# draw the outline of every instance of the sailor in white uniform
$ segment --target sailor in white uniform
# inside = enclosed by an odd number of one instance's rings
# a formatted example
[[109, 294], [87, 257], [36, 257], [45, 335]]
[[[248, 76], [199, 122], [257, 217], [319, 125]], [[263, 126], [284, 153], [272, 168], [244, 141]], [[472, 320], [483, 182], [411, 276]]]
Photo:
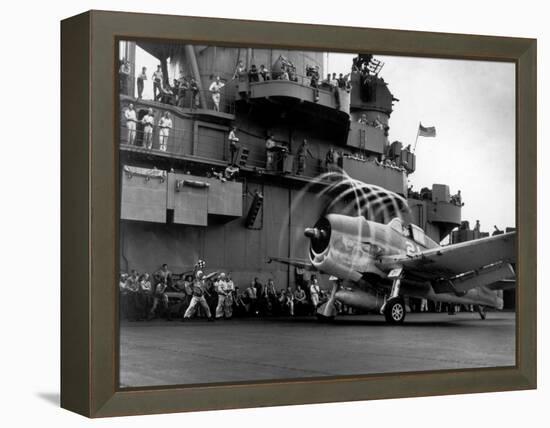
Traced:
[[205, 284], [203, 272], [199, 270], [196, 273], [195, 279], [193, 285], [193, 296], [189, 305], [183, 317], [182, 321], [186, 319], [191, 318], [195, 314], [197, 305], [201, 306], [209, 319], [212, 319], [211, 313], [205, 297], [204, 295], [206, 286]]
[[125, 110], [124, 115], [126, 120], [127, 134], [127, 142], [130, 146], [135, 144], [136, 131], [136, 127], [137, 119], [133, 104], [129, 104], [128, 109]]
[[144, 144], [147, 149], [152, 149], [152, 136], [154, 124], [154, 119], [153, 112], [152, 108], [149, 108], [148, 113], [142, 118], [141, 122], [143, 125], [144, 140]]
[[172, 129], [172, 121], [168, 112], [165, 112], [159, 121], [159, 147], [161, 151], [166, 151], [170, 129]]
[[226, 85], [221, 81], [219, 76], [217, 76], [215, 81], [212, 82], [209, 88], [209, 90], [212, 94], [212, 99], [214, 103], [214, 109], [219, 112], [220, 110], [219, 106], [221, 97], [221, 92], [220, 94], [221, 89]]

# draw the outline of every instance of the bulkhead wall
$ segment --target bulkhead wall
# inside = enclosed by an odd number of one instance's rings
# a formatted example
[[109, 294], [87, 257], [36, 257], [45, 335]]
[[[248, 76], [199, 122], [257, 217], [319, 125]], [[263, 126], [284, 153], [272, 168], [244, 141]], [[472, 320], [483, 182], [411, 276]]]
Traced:
[[[209, 215], [208, 226], [190, 226], [178, 224], [131, 221], [122, 220], [120, 224], [120, 270], [126, 272], [134, 268], [139, 272], [154, 272], [164, 263], [168, 264], [170, 270], [176, 273], [181, 273], [191, 269], [198, 259], [206, 260], [206, 272], [219, 271], [230, 272], [237, 286], [244, 288], [257, 276], [264, 283], [270, 278], [274, 278], [277, 289], [295, 284], [295, 269], [284, 264], [274, 262], [267, 263], [268, 257], [295, 258], [307, 260], [309, 240], [304, 236], [304, 229], [316, 223], [327, 201], [319, 197], [316, 192], [306, 192], [289, 187], [249, 182], [247, 186], [247, 193], [252, 194], [257, 190], [264, 194], [264, 203], [253, 228], [246, 228], [245, 218], [252, 200], [249, 195], [244, 198], [244, 216], [225, 222]], [[321, 282], [328, 284], [327, 278], [321, 278]]]

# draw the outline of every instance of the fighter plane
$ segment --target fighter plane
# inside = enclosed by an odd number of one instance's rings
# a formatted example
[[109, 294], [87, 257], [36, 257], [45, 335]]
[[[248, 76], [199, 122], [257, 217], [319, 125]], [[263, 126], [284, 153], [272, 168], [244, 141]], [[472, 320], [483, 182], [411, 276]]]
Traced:
[[317, 308], [317, 317], [332, 319], [336, 314], [335, 301], [364, 310], [379, 310], [389, 324], [400, 324], [404, 322], [406, 314], [405, 296], [409, 296], [454, 304], [476, 305], [481, 316], [484, 320], [486, 307], [502, 309], [503, 303], [501, 290], [515, 287], [515, 273], [512, 265], [515, 261], [515, 232], [508, 233], [461, 243], [442, 246], [429, 238], [421, 228], [413, 224], [406, 225], [400, 218], [394, 218], [387, 224], [370, 221], [361, 216], [354, 217], [340, 214], [329, 214], [320, 218], [313, 228], [306, 228], [304, 234], [310, 240], [308, 261], [272, 258], [272, 260], [318, 271], [330, 275], [335, 279], [328, 301]]

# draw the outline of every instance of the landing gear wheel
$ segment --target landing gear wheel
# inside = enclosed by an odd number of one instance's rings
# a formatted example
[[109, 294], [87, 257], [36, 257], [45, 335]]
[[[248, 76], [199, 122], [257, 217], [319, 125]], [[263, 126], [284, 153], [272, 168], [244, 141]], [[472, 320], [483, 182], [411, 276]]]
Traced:
[[384, 312], [385, 317], [386, 321], [390, 324], [402, 324], [405, 318], [406, 312], [404, 299], [397, 297], [391, 299], [387, 301]]

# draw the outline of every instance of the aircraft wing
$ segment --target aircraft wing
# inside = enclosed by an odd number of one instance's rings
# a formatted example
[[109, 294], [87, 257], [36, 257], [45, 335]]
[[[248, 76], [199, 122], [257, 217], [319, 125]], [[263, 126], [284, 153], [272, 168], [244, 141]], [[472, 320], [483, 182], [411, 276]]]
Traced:
[[503, 279], [491, 284], [487, 286], [488, 289], [495, 290], [506, 290], [515, 288], [516, 284], [516, 282], [515, 278], [513, 279]]
[[276, 262], [312, 271], [316, 271], [316, 270], [309, 261], [304, 259], [288, 258], [272, 257], [268, 257], [267, 262], [268, 263]]
[[413, 273], [417, 276], [428, 280], [432, 279], [449, 278], [465, 273], [479, 270], [487, 266], [501, 262], [510, 263], [515, 263], [515, 248], [516, 232], [498, 235], [432, 249], [412, 255], [399, 255], [382, 257], [380, 265], [385, 268], [403, 267], [405, 271]]

